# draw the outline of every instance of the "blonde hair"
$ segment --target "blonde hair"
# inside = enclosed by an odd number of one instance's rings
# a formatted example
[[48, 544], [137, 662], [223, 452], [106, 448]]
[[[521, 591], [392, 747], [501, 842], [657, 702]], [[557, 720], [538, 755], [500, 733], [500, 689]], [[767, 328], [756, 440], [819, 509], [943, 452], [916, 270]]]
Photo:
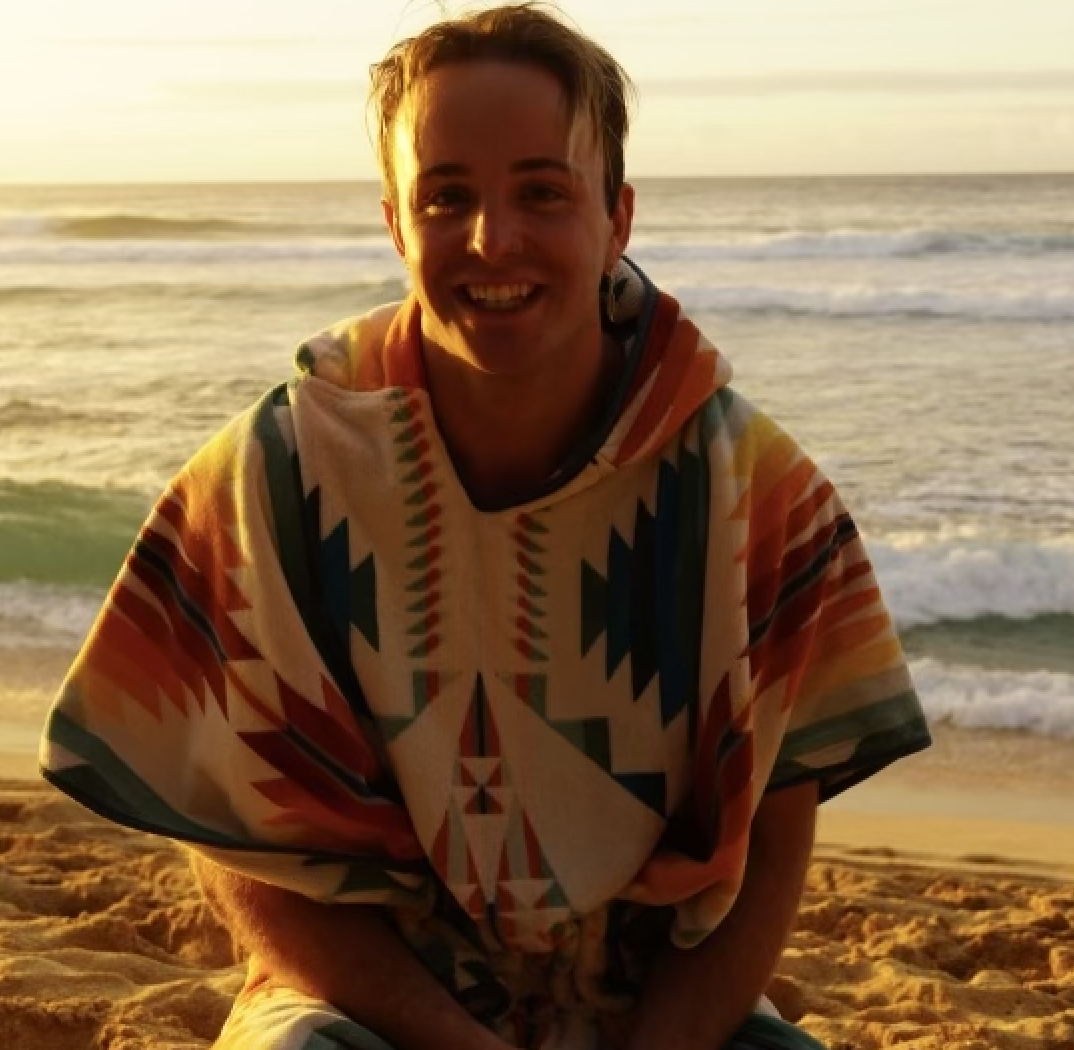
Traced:
[[561, 86], [570, 123], [572, 145], [579, 123], [587, 121], [598, 137], [603, 157], [605, 198], [609, 214], [614, 210], [625, 175], [624, 149], [629, 125], [629, 105], [634, 93], [633, 83], [617, 61], [602, 47], [565, 24], [553, 10], [529, 1], [504, 5], [444, 20], [394, 45], [383, 59], [371, 67], [370, 109], [374, 117], [377, 153], [387, 196], [397, 203], [393, 153], [393, 133], [401, 111], [424, 76], [442, 66], [481, 61], [497, 61], [534, 66], [551, 74]]

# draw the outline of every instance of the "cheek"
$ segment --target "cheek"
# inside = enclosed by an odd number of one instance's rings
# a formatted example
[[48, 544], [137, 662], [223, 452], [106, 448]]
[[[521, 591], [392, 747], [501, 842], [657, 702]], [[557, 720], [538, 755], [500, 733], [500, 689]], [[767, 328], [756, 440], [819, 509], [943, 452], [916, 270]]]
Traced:
[[450, 238], [442, 233], [431, 234], [424, 230], [421, 236], [413, 239], [408, 256], [408, 265], [413, 271], [420, 272], [427, 277], [432, 277], [447, 267], [455, 256]]

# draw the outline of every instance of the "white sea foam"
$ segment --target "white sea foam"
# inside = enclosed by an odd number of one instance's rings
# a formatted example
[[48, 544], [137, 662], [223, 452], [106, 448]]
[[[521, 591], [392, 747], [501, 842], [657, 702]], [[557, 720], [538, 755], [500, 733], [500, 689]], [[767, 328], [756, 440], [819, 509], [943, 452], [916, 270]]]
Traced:
[[[80, 228], [79, 222], [24, 216], [0, 218], [0, 258], [15, 263], [36, 263], [64, 260], [75, 262], [246, 260], [293, 258], [310, 260], [353, 259], [395, 255], [387, 230], [373, 224], [286, 226], [275, 224], [247, 224], [217, 220], [183, 222], [145, 218], [81, 220], [92, 227], [92, 236], [69, 235]], [[681, 234], [658, 228], [637, 231], [631, 251], [642, 263], [807, 260], [905, 260], [958, 257], [1001, 262], [1040, 258], [1062, 262], [1074, 254], [1074, 234], [986, 233], [927, 230], [856, 230], [713, 233], [701, 241], [702, 233]], [[221, 240], [220, 231], [231, 231], [233, 236]]]
[[873, 317], [925, 317], [1004, 321], [1057, 321], [1074, 320], [1074, 294], [1068, 286], [1037, 290], [1016, 290], [984, 289], [966, 292], [938, 290], [932, 285], [879, 286], [875, 284], [834, 284], [823, 288], [804, 288], [800, 285], [771, 285], [749, 284], [705, 285], [672, 284], [667, 288], [689, 312], [775, 313], [836, 318]]
[[1015, 672], [946, 665], [930, 658], [912, 662], [911, 670], [926, 716], [930, 722], [942, 722], [965, 729], [1021, 730], [1056, 737], [1074, 738], [1074, 675], [1048, 672]]
[[210, 264], [274, 262], [324, 262], [341, 261], [363, 263], [397, 261], [395, 251], [386, 235], [366, 240], [310, 239], [217, 241], [169, 239], [151, 240], [126, 239], [112, 240], [14, 240], [9, 245], [0, 240], [0, 261], [8, 265], [102, 264], [147, 263]]
[[223, 237], [243, 237], [251, 239], [283, 235], [324, 238], [386, 236], [382, 223], [328, 222], [284, 222], [232, 217], [138, 213], [93, 212], [66, 212], [62, 214], [0, 213], [0, 238], [14, 239], [93, 240], [122, 241], [126, 240], [209, 239]]
[[0, 213], [0, 240], [7, 239], [26, 239], [53, 234], [56, 225], [46, 217], [28, 214], [20, 215], [4, 214]]
[[[1061, 227], [1050, 231], [946, 229], [915, 227], [887, 229], [773, 229], [764, 231], [707, 227], [704, 222], [691, 226], [665, 225], [641, 215], [635, 230], [635, 243], [660, 257], [707, 259], [889, 258], [934, 255], [1030, 255], [1074, 253], [1074, 229]], [[0, 239], [129, 243], [135, 240], [165, 242], [176, 239], [209, 241], [226, 237], [256, 241], [285, 235], [295, 239], [388, 238], [385, 230], [378, 222], [316, 221], [281, 221], [277, 219], [145, 212], [75, 211], [60, 213], [0, 212]]]
[[869, 542], [869, 552], [888, 605], [900, 629], [948, 620], [964, 621], [991, 615], [1022, 619], [1051, 614], [1074, 614], [1074, 542], [1035, 542], [907, 537], [900, 540]]
[[0, 649], [65, 648], [78, 646], [86, 635], [104, 599], [104, 592], [95, 588], [75, 587], [17, 581], [0, 583]]
[[687, 259], [701, 261], [764, 259], [864, 259], [909, 258], [937, 255], [1009, 256], [1050, 255], [1074, 252], [1074, 234], [982, 233], [927, 230], [861, 231], [857, 230], [809, 231], [788, 231], [763, 235], [745, 234], [706, 242], [665, 243], [659, 228], [647, 231], [642, 228], [634, 243], [634, 250], [652, 259], [664, 260]]

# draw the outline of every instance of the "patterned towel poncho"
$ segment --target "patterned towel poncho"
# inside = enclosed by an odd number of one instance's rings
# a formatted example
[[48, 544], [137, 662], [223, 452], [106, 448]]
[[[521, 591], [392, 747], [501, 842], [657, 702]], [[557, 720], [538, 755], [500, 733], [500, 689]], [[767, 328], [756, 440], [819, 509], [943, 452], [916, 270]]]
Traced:
[[302, 373], [227, 426], [174, 480], [145, 524], [49, 718], [40, 758], [46, 779], [92, 809], [126, 825], [183, 840], [224, 866], [320, 900], [374, 902], [388, 907], [400, 931], [457, 998], [489, 1024], [544, 1025], [553, 1012], [616, 1009], [635, 996], [659, 940], [690, 947], [714, 930], [733, 903], [743, 875], [751, 818], [764, 792], [814, 778], [824, 799], [929, 742], [927, 730], [856, 528], [829, 482], [784, 432], [728, 388], [729, 366], [671, 300], [623, 262], [629, 319], [619, 325], [628, 364], [601, 431], [543, 490], [522, 506], [480, 510], [466, 497], [438, 433], [425, 383], [417, 302], [383, 308], [307, 342], [298, 354]]

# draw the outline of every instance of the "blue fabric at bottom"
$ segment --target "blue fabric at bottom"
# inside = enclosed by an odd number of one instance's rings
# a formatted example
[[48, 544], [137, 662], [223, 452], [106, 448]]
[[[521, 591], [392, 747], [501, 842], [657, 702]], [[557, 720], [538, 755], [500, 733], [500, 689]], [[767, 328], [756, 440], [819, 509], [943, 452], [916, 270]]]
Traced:
[[[791, 1023], [759, 1014], [753, 1014], [721, 1050], [828, 1050], [821, 1043]], [[318, 1030], [303, 1046], [302, 1050], [373, 1050], [379, 1050], [383, 1043], [365, 1028], [350, 1021], [343, 1021]]]
[[753, 1014], [721, 1050], [826, 1050], [823, 1044], [789, 1022], [759, 1014]]

